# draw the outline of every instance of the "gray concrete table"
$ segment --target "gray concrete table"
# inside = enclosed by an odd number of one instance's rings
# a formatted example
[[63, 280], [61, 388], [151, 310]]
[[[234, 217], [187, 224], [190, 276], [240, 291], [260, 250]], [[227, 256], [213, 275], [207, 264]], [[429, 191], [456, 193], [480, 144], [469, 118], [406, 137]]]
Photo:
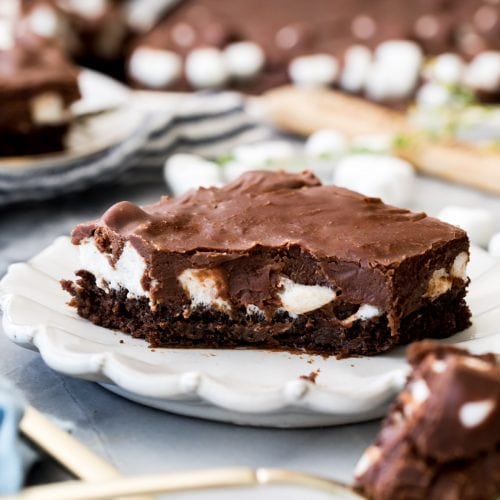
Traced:
[[[75, 436], [126, 474], [169, 472], [191, 469], [235, 465], [282, 467], [317, 473], [349, 481], [356, 461], [377, 432], [379, 422], [338, 427], [303, 430], [286, 430], [247, 428], [177, 416], [138, 405], [114, 395], [94, 383], [73, 379], [54, 372], [45, 366], [38, 354], [13, 345], [0, 332], [0, 375], [8, 378], [22, 390], [31, 404], [55, 419], [72, 427]], [[0, 211], [0, 277], [5, 273], [9, 264], [28, 259], [46, 246], [57, 236], [67, 234], [77, 222], [97, 216], [113, 202], [127, 198], [140, 204], [155, 200], [166, 191], [159, 172], [134, 171], [124, 175], [119, 182], [53, 201], [15, 206]], [[487, 207], [494, 212], [500, 231], [500, 198], [426, 178], [419, 178], [414, 208], [434, 214], [446, 204], [456, 204]], [[325, 498], [324, 495], [283, 488], [262, 490], [215, 492], [179, 495], [174, 498], [233, 499], [242, 500], [256, 497], [264, 499]], [[58, 476], [48, 471], [42, 480], [53, 480]]]

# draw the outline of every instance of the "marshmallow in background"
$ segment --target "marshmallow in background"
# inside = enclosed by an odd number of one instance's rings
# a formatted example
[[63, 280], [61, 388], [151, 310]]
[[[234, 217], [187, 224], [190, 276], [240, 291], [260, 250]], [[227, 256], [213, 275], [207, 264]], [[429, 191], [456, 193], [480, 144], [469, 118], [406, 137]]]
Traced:
[[490, 240], [488, 246], [488, 250], [491, 255], [495, 258], [500, 259], [500, 233], [497, 233], [493, 235], [493, 236]]
[[480, 208], [474, 208], [450, 205], [445, 207], [439, 212], [438, 217], [440, 220], [459, 227], [466, 231], [471, 242], [480, 246], [486, 247], [494, 232], [494, 222], [492, 214], [488, 210]]
[[30, 100], [30, 109], [33, 122], [38, 125], [55, 125], [64, 122], [67, 117], [67, 113], [65, 111], [65, 106], [62, 96], [55, 92], [46, 92], [36, 96]]
[[471, 88], [488, 92], [494, 92], [500, 89], [500, 52], [492, 51], [487, 51], [479, 54], [471, 61], [465, 71], [464, 78], [464, 83]]
[[340, 85], [342, 89], [355, 93], [363, 90], [371, 66], [372, 56], [370, 49], [361, 45], [352, 45], [346, 52], [344, 58], [344, 65], [340, 79]]
[[199, 156], [190, 154], [175, 154], [166, 161], [164, 169], [164, 177], [166, 182], [170, 187], [175, 196], [179, 196], [192, 189], [203, 187], [221, 186], [222, 182], [222, 171], [220, 166]]
[[43, 4], [39, 6], [36, 6], [30, 13], [27, 19], [30, 29], [36, 34], [42, 37], [48, 38], [52, 38], [56, 36], [60, 30], [60, 22], [56, 11], [50, 6]]
[[309, 136], [305, 144], [305, 151], [307, 156], [320, 158], [325, 156], [332, 157], [336, 157], [346, 153], [349, 146], [348, 138], [342, 133], [334, 129], [323, 129], [315, 132]]
[[450, 85], [459, 84], [462, 78], [465, 68], [465, 64], [463, 60], [459, 55], [451, 53], [446, 53], [437, 56], [431, 63], [426, 72], [428, 78], [440, 83]]
[[316, 54], [297, 57], [291, 61], [288, 69], [290, 78], [294, 84], [307, 87], [319, 87], [328, 86], [334, 83], [337, 77], [339, 69], [338, 61], [334, 56], [327, 54]]
[[372, 99], [380, 101], [399, 99], [409, 96], [413, 91], [418, 81], [423, 60], [423, 55], [419, 46], [414, 42], [403, 40], [390, 40], [380, 44], [375, 51], [375, 58], [367, 77], [366, 86], [367, 95]]
[[439, 108], [445, 106], [451, 102], [452, 97], [448, 89], [442, 84], [434, 82], [428, 82], [421, 86], [416, 95], [416, 103], [420, 106], [428, 109]]
[[283, 141], [264, 141], [257, 143], [237, 146], [232, 152], [234, 157], [234, 161], [251, 169], [260, 169], [272, 163], [277, 163], [282, 160], [288, 160], [293, 157], [295, 153], [295, 148], [289, 142]]
[[192, 50], [187, 57], [185, 63], [185, 72], [188, 82], [194, 87], [200, 89], [222, 87], [227, 81], [229, 77], [228, 71], [226, 65], [226, 61], [223, 52], [214, 47], [203, 47]]
[[250, 41], [243, 41], [230, 44], [224, 49], [224, 55], [226, 66], [230, 76], [236, 79], [241, 80], [250, 79], [260, 73], [265, 63], [265, 54], [261, 47], [255, 43]]
[[167, 87], [181, 77], [182, 71], [182, 64], [180, 56], [172, 51], [155, 49], [147, 47], [138, 47], [133, 52], [129, 61], [129, 74], [134, 80], [151, 88], [158, 88]]
[[371, 154], [352, 154], [343, 158], [336, 167], [333, 180], [334, 184], [356, 191], [368, 196], [381, 198], [384, 202], [396, 206], [407, 207], [413, 196], [415, 177], [414, 168], [407, 162], [395, 156]]

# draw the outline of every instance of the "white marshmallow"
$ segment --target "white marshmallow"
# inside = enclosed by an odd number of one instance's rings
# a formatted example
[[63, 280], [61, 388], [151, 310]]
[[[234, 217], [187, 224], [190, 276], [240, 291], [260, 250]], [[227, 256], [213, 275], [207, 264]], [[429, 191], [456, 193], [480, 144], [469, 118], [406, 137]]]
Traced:
[[471, 61], [465, 71], [464, 78], [464, 83], [471, 88], [486, 91], [493, 92], [500, 89], [500, 52], [492, 51], [487, 51], [479, 54]]
[[444, 84], [457, 84], [461, 81], [465, 67], [464, 61], [459, 55], [451, 53], [446, 53], [437, 56], [432, 62], [428, 70], [428, 76], [432, 79]]
[[303, 314], [320, 308], [334, 300], [337, 297], [335, 291], [329, 287], [317, 285], [305, 285], [297, 283], [287, 278], [280, 278], [279, 286], [283, 288], [278, 295], [282, 303], [282, 309], [293, 315]]
[[375, 306], [368, 304], [362, 304], [358, 310], [355, 314], [356, 315], [358, 319], [363, 320], [372, 319], [372, 318], [380, 316], [382, 313], [381, 309]]
[[423, 60], [423, 56], [422, 51], [418, 44], [405, 40], [388, 40], [378, 45], [375, 51], [375, 58], [377, 62], [382, 62], [387, 63], [390, 61], [402, 64], [406, 67], [414, 67], [415, 65], [419, 66]]
[[164, 176], [166, 183], [170, 186], [175, 196], [180, 195], [192, 189], [203, 187], [220, 186], [222, 182], [222, 175], [221, 168], [215, 163], [204, 159], [198, 156], [189, 154], [176, 154], [167, 159], [164, 169]]
[[31, 99], [30, 104], [32, 119], [35, 124], [42, 125], [52, 125], [64, 122], [67, 118], [67, 113], [64, 106], [64, 102], [62, 98], [59, 94], [52, 92], [46, 92]]
[[14, 35], [13, 30], [13, 26], [11, 22], [7, 20], [0, 18], [0, 50], [9, 50], [13, 48], [15, 43]]
[[344, 324], [350, 324], [358, 320], [364, 321], [367, 320], [372, 319], [381, 315], [383, 310], [375, 306], [368, 304], [362, 304], [356, 312], [341, 322]]
[[278, 162], [281, 160], [287, 160], [293, 157], [295, 152], [294, 148], [289, 142], [283, 141], [263, 141], [258, 143], [241, 145], [236, 147], [232, 152], [234, 156], [235, 162], [245, 166], [260, 169], [272, 163]]
[[429, 398], [430, 394], [430, 390], [424, 379], [419, 379], [414, 381], [408, 386], [407, 390], [408, 396], [409, 396], [405, 402], [403, 409], [404, 415], [407, 417], [411, 417], [415, 411], [419, 409], [425, 401]]
[[370, 49], [361, 45], [354, 45], [347, 50], [344, 57], [344, 65], [340, 79], [340, 87], [350, 92], [358, 92], [363, 89], [372, 63], [372, 55]]
[[366, 92], [370, 98], [381, 101], [391, 99], [404, 98], [411, 94], [417, 83], [423, 59], [422, 51], [418, 45], [410, 41], [398, 40], [382, 42], [377, 48], [375, 52], [375, 60], [371, 67], [367, 78], [366, 87]]
[[351, 147], [356, 150], [361, 150], [362, 152], [366, 152], [384, 154], [390, 153], [392, 151], [393, 147], [394, 138], [392, 134], [365, 134], [354, 137], [351, 143]]
[[461, 252], [455, 257], [454, 261], [450, 270], [450, 275], [455, 278], [465, 279], [467, 276], [467, 265], [469, 261], [469, 256], [467, 252]]
[[478, 426], [486, 420], [493, 410], [495, 406], [495, 401], [488, 398], [487, 400], [477, 401], [466, 403], [462, 405], [459, 411], [459, 418], [463, 426], [467, 428], [472, 428]]
[[474, 208], [450, 205], [442, 209], [438, 214], [438, 218], [445, 222], [455, 225], [466, 231], [472, 243], [486, 247], [489, 241], [494, 232], [494, 220], [492, 215], [488, 210], [480, 208]]
[[425, 296], [433, 299], [445, 293], [451, 289], [453, 281], [449, 275], [444, 268], [442, 268], [433, 272], [433, 273], [428, 283], [427, 290]]
[[84, 17], [89, 18], [97, 18], [103, 14], [107, 6], [107, 0], [67, 0], [68, 7], [74, 12]]
[[399, 158], [387, 155], [353, 154], [345, 157], [339, 162], [334, 173], [333, 181], [336, 185], [360, 192], [368, 196], [379, 197], [386, 203], [398, 206], [408, 206], [412, 198], [415, 180], [414, 168], [407, 162]]
[[220, 87], [225, 84], [228, 79], [228, 73], [224, 55], [219, 49], [212, 47], [196, 48], [186, 57], [185, 68], [186, 78], [192, 86], [199, 89]]
[[488, 250], [491, 255], [495, 258], [500, 259], [500, 233], [495, 233], [492, 237], [489, 242], [488, 246]]
[[424, 84], [418, 91], [416, 97], [416, 101], [418, 105], [424, 108], [430, 109], [442, 107], [450, 103], [451, 101], [451, 94], [447, 88], [439, 83], [430, 82]]
[[326, 155], [335, 157], [344, 154], [347, 150], [349, 145], [347, 137], [343, 133], [333, 129], [323, 129], [315, 132], [309, 136], [305, 144], [305, 151], [308, 156], [315, 157], [321, 157]]
[[430, 390], [427, 384], [424, 379], [420, 379], [413, 382], [410, 387], [410, 392], [414, 403], [418, 405], [422, 404], [429, 398], [430, 394]]
[[32, 10], [28, 18], [28, 22], [31, 30], [40, 36], [47, 38], [52, 38], [57, 35], [59, 26], [59, 20], [57, 14], [54, 9], [46, 5], [41, 5]]
[[108, 256], [99, 251], [93, 238], [90, 238], [81, 242], [79, 246], [80, 267], [94, 274], [97, 281], [97, 285], [103, 288], [110, 288], [116, 290], [123, 288], [128, 290], [129, 296], [134, 298], [143, 297], [147, 295], [142, 285], [142, 279], [146, 270], [146, 262], [129, 242], [125, 244], [119, 259], [113, 267], [108, 260]]
[[265, 54], [261, 47], [256, 43], [248, 41], [243, 41], [230, 44], [225, 48], [224, 53], [225, 62], [230, 76], [242, 80], [249, 79], [260, 73], [265, 63]]
[[199, 306], [211, 308], [220, 309], [227, 311], [231, 309], [230, 303], [220, 297], [220, 292], [219, 288], [220, 278], [216, 270], [208, 269], [200, 269], [190, 268], [184, 270], [177, 278], [190, 298], [192, 307], [199, 307]]
[[138, 47], [133, 52], [129, 61], [129, 72], [131, 77], [138, 82], [152, 88], [158, 88], [167, 87], [180, 78], [182, 73], [182, 62], [180, 56], [172, 51], [155, 49], [147, 47]]
[[317, 87], [328, 86], [334, 83], [338, 75], [339, 67], [337, 59], [333, 56], [326, 54], [316, 54], [296, 57], [291, 62], [288, 69], [290, 77], [293, 83], [301, 86], [312, 87]]

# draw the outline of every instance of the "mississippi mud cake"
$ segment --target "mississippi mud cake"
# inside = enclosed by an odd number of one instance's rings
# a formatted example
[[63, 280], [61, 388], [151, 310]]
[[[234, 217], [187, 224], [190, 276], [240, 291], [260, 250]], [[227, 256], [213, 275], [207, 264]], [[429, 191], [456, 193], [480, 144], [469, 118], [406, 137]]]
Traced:
[[500, 496], [500, 365], [493, 354], [474, 356], [463, 350], [428, 341], [411, 345], [409, 352], [409, 361], [413, 369], [406, 386], [399, 396], [383, 424], [376, 442], [367, 449], [357, 466], [356, 474], [358, 489], [371, 500], [407, 499], [422, 500], [492, 500]]
[[141, 207], [125, 201], [114, 205], [98, 220], [79, 225], [73, 230], [72, 241], [79, 249], [81, 259], [76, 282], [65, 281], [62, 286], [73, 295], [71, 302], [81, 316], [99, 325], [123, 331], [147, 340], [153, 346], [211, 347], [229, 348], [243, 346], [261, 348], [298, 349], [341, 356], [375, 354], [423, 337], [447, 337], [470, 325], [470, 313], [464, 299], [468, 282], [466, 271], [469, 243], [465, 231], [427, 216], [386, 205], [379, 200], [333, 186], [324, 186], [310, 173], [248, 172], [223, 188], [202, 188], [175, 199], [164, 197], [157, 204]]

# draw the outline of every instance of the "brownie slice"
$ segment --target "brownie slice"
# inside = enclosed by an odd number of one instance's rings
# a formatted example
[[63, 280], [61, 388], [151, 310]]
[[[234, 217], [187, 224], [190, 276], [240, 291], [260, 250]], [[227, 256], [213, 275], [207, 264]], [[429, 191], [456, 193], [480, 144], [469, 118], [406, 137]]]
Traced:
[[374, 500], [408, 498], [416, 500], [492, 500], [500, 495], [500, 364], [493, 354], [474, 356], [463, 350], [426, 341], [413, 345], [409, 350], [409, 361], [413, 369], [406, 386], [390, 411], [375, 443], [367, 449], [357, 466], [356, 477], [359, 490], [369, 498]]
[[426, 337], [447, 337], [470, 325], [470, 313], [464, 299], [468, 282], [466, 275], [469, 242], [465, 231], [424, 215], [389, 206], [376, 199], [333, 186], [324, 186], [310, 173], [260, 172], [248, 172], [223, 188], [199, 189], [176, 199], [164, 197], [159, 203], [141, 208], [128, 202], [115, 204], [99, 220], [76, 226], [72, 242], [79, 247], [81, 261], [77, 281], [63, 283], [80, 315], [99, 325], [117, 329], [145, 339], [153, 346], [213, 347], [251, 346], [264, 348], [297, 349], [343, 356], [384, 352], [397, 345]]
[[[0, 114], [0, 156], [30, 155], [58, 151], [64, 149], [64, 139], [69, 127], [70, 117], [69, 106], [80, 97], [77, 77], [78, 71], [72, 64], [68, 62], [59, 47], [29, 32], [15, 33], [13, 29], [9, 32], [3, 31], [3, 43], [0, 49], [0, 106], [2, 110]], [[8, 29], [7, 25], [2, 24], [2, 28]]]

